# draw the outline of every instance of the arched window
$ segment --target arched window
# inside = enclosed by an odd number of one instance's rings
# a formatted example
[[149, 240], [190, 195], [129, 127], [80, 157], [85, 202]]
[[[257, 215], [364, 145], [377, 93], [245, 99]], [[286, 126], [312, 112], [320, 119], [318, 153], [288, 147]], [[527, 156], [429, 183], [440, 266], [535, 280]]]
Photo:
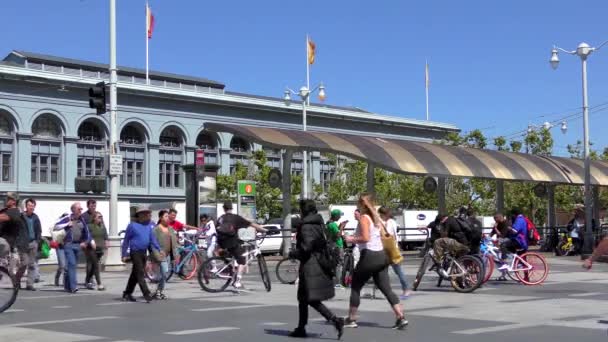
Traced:
[[239, 137], [232, 137], [230, 144], [231, 151], [230, 156], [230, 173], [233, 174], [236, 169], [236, 165], [239, 163], [245, 166], [249, 165], [250, 154], [249, 149], [250, 151], [250, 144], [243, 139]]
[[205, 151], [204, 160], [206, 165], [211, 165], [209, 164], [217, 165], [218, 163], [217, 139], [212, 133], [206, 132], [201, 132], [197, 137], [196, 143], [197, 147]]
[[13, 125], [7, 114], [0, 112], [0, 169], [1, 175], [0, 182], [11, 182], [13, 178], [13, 170], [12, 168], [13, 164], [14, 142], [14, 134]]
[[183, 140], [181, 132], [177, 127], [171, 126], [166, 128], [161, 132], [160, 139], [161, 146], [159, 152], [159, 186], [162, 188], [177, 188], [181, 187], [181, 176], [182, 172], [181, 168], [183, 163]]
[[77, 175], [80, 177], [85, 177], [102, 176], [104, 173], [104, 157], [106, 145], [106, 138], [103, 129], [100, 128], [100, 124], [92, 120], [89, 120], [82, 123], [78, 130], [78, 134], [79, 140], [77, 146]]
[[44, 114], [35, 119], [32, 127], [31, 156], [31, 182], [42, 184], [59, 184], [61, 177], [61, 170], [60, 165], [63, 133], [58, 119], [50, 114]]
[[128, 187], [144, 187], [145, 144], [145, 136], [142, 129], [133, 124], [129, 124], [123, 128], [120, 135], [120, 149], [123, 159], [123, 173], [120, 178], [121, 186]]

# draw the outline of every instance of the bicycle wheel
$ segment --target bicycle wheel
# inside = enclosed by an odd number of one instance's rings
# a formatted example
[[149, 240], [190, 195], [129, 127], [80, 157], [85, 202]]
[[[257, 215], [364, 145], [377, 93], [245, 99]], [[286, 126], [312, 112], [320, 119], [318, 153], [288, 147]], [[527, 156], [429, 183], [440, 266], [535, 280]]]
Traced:
[[160, 279], [161, 272], [160, 265], [159, 263], [154, 261], [151, 257], [148, 257], [145, 267], [145, 275], [148, 280], [153, 283], [158, 283]]
[[[549, 272], [549, 267], [544, 257], [538, 254], [532, 252], [523, 254], [515, 263], [514, 270], [515, 268], [515, 275], [524, 285], [539, 285], [545, 281]], [[529, 264], [532, 269], [530, 270], [526, 270], [528, 267], [525, 263]]]
[[472, 292], [480, 286], [484, 277], [483, 270], [483, 264], [481, 260], [473, 256], [467, 256], [469, 255], [460, 257], [456, 260], [452, 260], [452, 264], [450, 268], [450, 278], [452, 287], [459, 293], [468, 293]]
[[198, 272], [198, 281], [201, 288], [207, 292], [215, 293], [224, 291], [230, 284], [233, 280], [235, 270], [233, 269], [232, 260], [221, 257], [214, 257], [206, 260], [200, 268]]
[[198, 262], [196, 253], [188, 253], [185, 257], [184, 261], [178, 274], [179, 277], [184, 280], [189, 280], [193, 278], [196, 274], [198, 269]]
[[12, 306], [15, 301], [17, 297], [19, 287], [15, 279], [8, 271], [5, 267], [0, 267], [0, 313], [5, 311]]
[[265, 259], [262, 254], [257, 255], [258, 266], [259, 264], [260, 274], [265, 288], [269, 293], [271, 290], [271, 280], [269, 276], [267, 265]]
[[484, 278], [482, 282], [482, 284], [484, 284], [489, 281], [494, 271], [495, 267], [495, 261], [494, 263], [493, 257], [485, 255], [481, 258], [484, 262]]
[[294, 284], [298, 276], [300, 262], [296, 259], [285, 258], [278, 262], [276, 269], [276, 274], [277, 278], [281, 283], [286, 284]]
[[427, 254], [428, 255], [425, 255], [416, 275], [416, 277], [413, 283], [412, 288], [413, 291], [417, 291], [417, 290], [424, 275], [429, 262], [430, 262], [431, 256]]
[[352, 282], [352, 274], [354, 270], [354, 257], [350, 254], [346, 254], [344, 257], [342, 270], [342, 274], [340, 276], [340, 283], [344, 286], [349, 288]]

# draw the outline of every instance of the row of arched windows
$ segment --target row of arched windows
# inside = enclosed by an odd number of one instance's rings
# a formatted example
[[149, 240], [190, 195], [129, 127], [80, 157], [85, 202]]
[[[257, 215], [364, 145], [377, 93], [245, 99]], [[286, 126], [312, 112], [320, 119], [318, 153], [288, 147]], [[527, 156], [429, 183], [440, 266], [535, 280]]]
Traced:
[[[68, 156], [63, 153], [63, 131], [61, 121], [52, 114], [42, 114], [36, 118], [32, 125], [31, 150], [31, 182], [35, 184], [60, 184], [62, 180], [62, 158], [75, 158], [77, 165], [77, 176], [82, 177], [102, 176], [106, 173], [105, 157], [108, 148], [107, 130], [101, 121], [93, 118], [85, 121], [78, 127], [77, 156]], [[147, 148], [146, 130], [137, 122], [127, 124], [121, 131], [119, 147], [123, 158], [123, 174], [120, 178], [121, 185], [125, 187], [145, 187]], [[159, 140], [159, 187], [164, 188], [181, 188], [183, 184], [182, 166], [185, 161], [185, 140], [182, 130], [175, 126], [168, 126], [161, 132]], [[15, 146], [15, 125], [10, 114], [0, 111], [0, 182], [14, 182]], [[207, 132], [201, 132], [196, 138], [196, 145], [205, 150], [205, 163], [210, 164], [219, 164], [217, 136]], [[247, 166], [251, 145], [241, 138], [236, 137], [231, 140], [231, 168], [239, 161]]]

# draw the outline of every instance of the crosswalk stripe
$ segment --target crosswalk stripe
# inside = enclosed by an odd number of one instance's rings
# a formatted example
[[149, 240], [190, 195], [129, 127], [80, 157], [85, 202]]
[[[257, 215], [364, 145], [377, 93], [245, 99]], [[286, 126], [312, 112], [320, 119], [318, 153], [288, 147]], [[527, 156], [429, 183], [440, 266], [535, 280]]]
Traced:
[[54, 320], [47, 321], [29, 322], [9, 324], [3, 326], [21, 327], [41, 325], [58, 324], [87, 321], [105, 320], [112, 319], [118, 319], [121, 317], [115, 316], [100, 316], [96, 317], [87, 317], [70, 319]]
[[590, 292], [592, 293], [578, 293], [569, 295], [569, 297], [588, 297], [602, 295], [606, 293], [594, 292]]
[[71, 306], [53, 306], [50, 308], [57, 309], [64, 309], [71, 308]]
[[487, 327], [485, 328], [470, 329], [458, 331], [451, 332], [457, 334], [474, 335], [495, 332], [510, 330], [525, 328], [532, 327], [537, 327], [539, 324], [530, 324], [517, 323], [513, 324], [505, 324], [498, 326]]
[[192, 311], [197, 312], [222, 311], [228, 310], [232, 310], [247, 309], [252, 308], [269, 307], [274, 305], [264, 304], [256, 304], [254, 305], [247, 305], [223, 307], [216, 307], [197, 309], [192, 309]]
[[217, 327], [213, 328], [205, 328], [201, 329], [185, 330], [170, 332], [165, 332], [165, 334], [172, 335], [180, 336], [183, 335], [188, 335], [205, 333], [214, 332], [227, 331], [234, 330], [238, 330], [241, 328], [235, 327]]

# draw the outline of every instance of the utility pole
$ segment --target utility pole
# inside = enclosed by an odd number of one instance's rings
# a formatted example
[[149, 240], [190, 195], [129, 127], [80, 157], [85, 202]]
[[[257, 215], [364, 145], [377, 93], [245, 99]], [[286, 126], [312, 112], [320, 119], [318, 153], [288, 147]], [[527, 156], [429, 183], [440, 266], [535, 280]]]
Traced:
[[[110, 0], [110, 65], [109, 69], [110, 75], [110, 143], [110, 159], [118, 153], [117, 114], [117, 78], [116, 55], [116, 0]], [[110, 189], [109, 218], [109, 233], [111, 242], [106, 261], [106, 265], [111, 267], [122, 266], [120, 246], [120, 240], [118, 236], [118, 199], [119, 179], [116, 174], [110, 173]]]

